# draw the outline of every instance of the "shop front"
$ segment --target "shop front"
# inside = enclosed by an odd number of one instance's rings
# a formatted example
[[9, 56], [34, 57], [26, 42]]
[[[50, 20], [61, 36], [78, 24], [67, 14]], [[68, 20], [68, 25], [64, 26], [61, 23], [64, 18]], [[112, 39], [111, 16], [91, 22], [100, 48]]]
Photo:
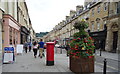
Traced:
[[96, 49], [100, 49], [104, 51], [105, 49], [106, 37], [107, 32], [105, 31], [101, 31], [97, 32], [91, 32], [89, 33], [92, 38], [93, 38]]
[[17, 44], [20, 44], [20, 26], [17, 22], [12, 16], [8, 14], [4, 14], [3, 17], [3, 46], [6, 47], [7, 47], [11, 46], [16, 47]]
[[29, 36], [30, 32], [29, 31], [25, 26], [21, 26], [21, 44], [24, 44], [25, 40], [27, 42], [29, 42]]
[[114, 53], [118, 52], [119, 48], [118, 49], [119, 45], [119, 41], [120, 33], [119, 29], [119, 25], [118, 21], [119, 23], [118, 18], [113, 18], [115, 19], [110, 19], [110, 22], [108, 28], [107, 34], [107, 38], [106, 41], [107, 39], [106, 44], [106, 51], [113, 52]]

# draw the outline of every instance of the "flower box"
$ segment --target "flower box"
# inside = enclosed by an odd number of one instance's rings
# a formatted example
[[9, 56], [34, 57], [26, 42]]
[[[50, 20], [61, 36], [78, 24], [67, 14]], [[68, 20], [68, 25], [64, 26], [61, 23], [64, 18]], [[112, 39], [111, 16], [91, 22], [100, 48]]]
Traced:
[[70, 57], [70, 70], [75, 73], [81, 72], [82, 73], [93, 73], [94, 71], [94, 57], [88, 58], [78, 58]]

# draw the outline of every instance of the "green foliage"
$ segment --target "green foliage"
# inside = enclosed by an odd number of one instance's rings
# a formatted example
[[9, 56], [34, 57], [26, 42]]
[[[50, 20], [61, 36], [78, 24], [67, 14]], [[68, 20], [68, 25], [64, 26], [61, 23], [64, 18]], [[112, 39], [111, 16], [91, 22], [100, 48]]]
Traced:
[[82, 57], [87, 58], [87, 57], [91, 58], [89, 57], [93, 56], [94, 50], [95, 48], [93, 40], [89, 35], [87, 32], [86, 33], [84, 29], [88, 27], [87, 23], [84, 21], [79, 21], [81, 22], [76, 22], [74, 26], [76, 29], [79, 29], [79, 32], [75, 33], [73, 36], [73, 40], [71, 40], [70, 45], [70, 47], [71, 49], [69, 53], [71, 57], [77, 57], [75, 58]]
[[88, 28], [88, 24], [84, 21], [77, 21], [76, 23], [75, 21], [74, 28], [79, 30], [83, 30], [87, 28]]

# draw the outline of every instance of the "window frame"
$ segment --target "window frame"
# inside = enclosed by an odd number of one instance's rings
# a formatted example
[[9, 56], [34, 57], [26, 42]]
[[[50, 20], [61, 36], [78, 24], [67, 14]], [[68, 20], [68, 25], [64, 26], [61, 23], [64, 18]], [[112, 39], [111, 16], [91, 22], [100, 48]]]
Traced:
[[100, 13], [100, 6], [97, 7], [97, 12]]
[[92, 22], [92, 33], [94, 30], [94, 22]]
[[94, 9], [92, 9], [92, 16], [94, 16]]
[[97, 22], [97, 29], [99, 32], [100, 28], [100, 22]]
[[104, 11], [107, 11], [107, 6], [108, 8], [107, 4], [108, 5], [106, 1], [104, 4]]

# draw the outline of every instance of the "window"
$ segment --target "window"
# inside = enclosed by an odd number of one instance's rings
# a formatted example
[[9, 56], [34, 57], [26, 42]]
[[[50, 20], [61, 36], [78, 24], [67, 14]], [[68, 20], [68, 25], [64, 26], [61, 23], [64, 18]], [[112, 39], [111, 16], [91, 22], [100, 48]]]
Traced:
[[9, 31], [9, 42], [10, 40], [9, 44], [12, 45], [12, 28], [10, 26]]
[[100, 6], [98, 6], [97, 11], [98, 9], [98, 13], [100, 13]]
[[117, 9], [117, 13], [120, 13], [120, 2], [116, 2]]
[[107, 3], [108, 2], [104, 3], [104, 11], [108, 10], [107, 9]]
[[104, 25], [103, 26], [105, 31], [107, 29], [106, 24], [107, 24], [105, 20], [104, 23]]
[[100, 24], [101, 23], [97, 22], [97, 29], [99, 32], [100, 28]]
[[94, 9], [92, 9], [92, 16], [94, 16]]
[[94, 31], [94, 23], [92, 21], [92, 31]]

